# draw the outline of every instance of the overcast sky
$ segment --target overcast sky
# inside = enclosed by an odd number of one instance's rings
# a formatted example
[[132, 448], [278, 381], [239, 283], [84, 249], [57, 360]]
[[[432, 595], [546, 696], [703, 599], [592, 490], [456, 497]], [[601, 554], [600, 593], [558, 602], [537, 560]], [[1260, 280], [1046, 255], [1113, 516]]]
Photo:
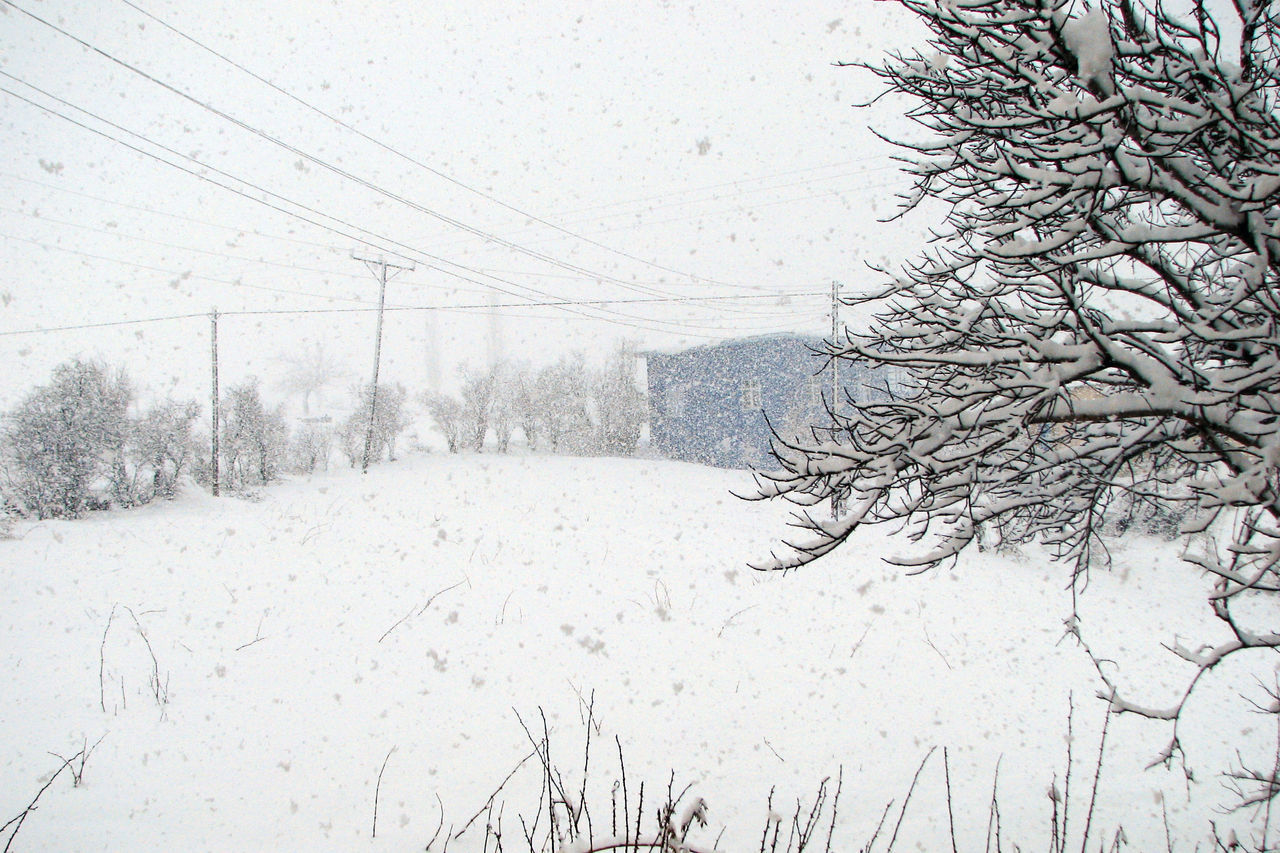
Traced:
[[3, 131], [0, 308], [0, 405], [47, 378], [51, 366], [75, 354], [106, 359], [157, 391], [200, 397], [208, 383], [209, 321], [205, 316], [31, 334], [27, 330], [226, 312], [218, 328], [223, 381], [276, 374], [290, 351], [319, 342], [359, 380], [371, 370], [377, 280], [352, 252], [416, 267], [390, 280], [387, 306], [448, 309], [389, 312], [385, 328], [384, 377], [420, 391], [434, 369], [447, 381], [461, 361], [482, 362], [491, 353], [541, 364], [574, 347], [602, 353], [620, 336], [666, 350], [770, 330], [825, 331], [833, 278], [852, 291], [875, 283], [865, 266], [910, 255], [925, 223], [878, 224], [907, 184], [867, 126], [904, 135], [901, 101], [854, 109], [879, 91], [869, 74], [832, 63], [872, 59], [912, 45], [921, 34], [894, 4], [876, 1], [763, 3], [543, 2], [227, 3], [179, 0], [0, 0], [0, 103]]

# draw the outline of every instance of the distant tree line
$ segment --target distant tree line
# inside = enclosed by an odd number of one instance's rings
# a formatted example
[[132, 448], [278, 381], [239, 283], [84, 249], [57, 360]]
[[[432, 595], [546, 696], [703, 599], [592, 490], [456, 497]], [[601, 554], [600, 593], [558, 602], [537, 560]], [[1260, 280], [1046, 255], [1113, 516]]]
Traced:
[[[159, 498], [173, 498], [185, 476], [208, 488], [214, 481], [210, 435], [196, 426], [203, 410], [197, 402], [166, 398], [139, 411], [135, 388], [124, 371], [91, 360], [73, 359], [55, 368], [49, 382], [28, 394], [0, 423], [0, 504], [4, 517], [77, 518], [94, 509], [137, 507]], [[292, 434], [281, 407], [264, 403], [257, 378], [229, 387], [220, 400], [218, 484], [226, 492], [245, 494], [276, 481], [286, 473], [307, 473], [327, 467], [336, 433], [329, 418], [303, 418]], [[393, 456], [396, 437], [407, 423], [403, 412], [404, 388], [380, 388], [371, 452], [373, 460]], [[353, 463], [362, 457], [370, 394], [367, 388], [358, 390], [356, 410], [341, 427], [342, 449]]]
[[[214, 479], [209, 429], [201, 425], [202, 408], [196, 401], [163, 398], [142, 408], [126, 370], [77, 357], [54, 368], [48, 383], [30, 392], [0, 419], [0, 523], [17, 516], [36, 518], [77, 518], [94, 509], [135, 507], [175, 495], [184, 479], [210, 489]], [[646, 415], [645, 399], [635, 385], [633, 347], [621, 347], [602, 370], [590, 370], [580, 353], [538, 370], [503, 364], [486, 371], [464, 370], [460, 397], [425, 393], [419, 401], [443, 434], [449, 451], [481, 450], [491, 433], [500, 452], [507, 452], [518, 428], [530, 447], [557, 453], [627, 455], [635, 450]], [[395, 459], [398, 439], [410, 423], [408, 394], [401, 384], [378, 385], [376, 398], [370, 385], [353, 387], [347, 417], [303, 416], [291, 429], [282, 406], [265, 403], [257, 378], [229, 387], [218, 402], [218, 487], [229, 494], [250, 494], [290, 473], [305, 474], [327, 469], [335, 448], [352, 468], [363, 464], [367, 442], [370, 462]], [[289, 372], [285, 390], [303, 394], [304, 404], [333, 374], [332, 367], [318, 350], [302, 360], [310, 369]]]
[[444, 437], [449, 451], [483, 451], [490, 434], [499, 453], [507, 453], [516, 429], [523, 433], [528, 449], [555, 453], [585, 455], [632, 455], [635, 451], [648, 413], [645, 395], [637, 386], [635, 367], [637, 354], [633, 344], [619, 346], [602, 369], [591, 369], [580, 351], [535, 371], [526, 365], [502, 362], [483, 370], [463, 368], [459, 396], [437, 393], [422, 394], [420, 401]]

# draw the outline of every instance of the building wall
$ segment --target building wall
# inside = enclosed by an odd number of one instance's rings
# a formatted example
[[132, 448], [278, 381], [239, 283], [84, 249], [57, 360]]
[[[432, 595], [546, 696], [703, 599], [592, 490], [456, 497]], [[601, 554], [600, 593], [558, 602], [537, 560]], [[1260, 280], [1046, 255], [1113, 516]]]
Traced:
[[[823, 340], [789, 335], [777, 335], [737, 340], [673, 353], [646, 354], [650, 413], [650, 444], [665, 457], [721, 467], [771, 467], [770, 426], [783, 437], [810, 436], [810, 427], [826, 425], [831, 421], [825, 405], [831, 403], [832, 375], [825, 357], [817, 353]], [[841, 361], [839, 372], [842, 399], [846, 393], [861, 402], [886, 396], [883, 390], [888, 373], [881, 369], [869, 369]]]
[[811, 423], [819, 416], [826, 419], [817, 387], [830, 388], [830, 371], [818, 376], [825, 359], [811, 351], [822, 341], [789, 336], [776, 336], [733, 341], [672, 354], [653, 353], [647, 354], [651, 446], [671, 458], [724, 467], [768, 466], [771, 424], [781, 433]]

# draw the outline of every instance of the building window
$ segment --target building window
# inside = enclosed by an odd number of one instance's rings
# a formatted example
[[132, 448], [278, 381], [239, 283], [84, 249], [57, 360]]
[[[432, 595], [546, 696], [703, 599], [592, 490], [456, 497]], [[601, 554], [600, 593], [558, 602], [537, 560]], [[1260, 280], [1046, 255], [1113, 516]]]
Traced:
[[807, 407], [814, 410], [818, 410], [822, 409], [824, 405], [823, 392], [825, 384], [821, 375], [807, 377], [805, 385], [805, 403]]
[[762, 406], [762, 393], [760, 380], [755, 378], [747, 378], [743, 383], [741, 397], [741, 405], [744, 410], [759, 410]]

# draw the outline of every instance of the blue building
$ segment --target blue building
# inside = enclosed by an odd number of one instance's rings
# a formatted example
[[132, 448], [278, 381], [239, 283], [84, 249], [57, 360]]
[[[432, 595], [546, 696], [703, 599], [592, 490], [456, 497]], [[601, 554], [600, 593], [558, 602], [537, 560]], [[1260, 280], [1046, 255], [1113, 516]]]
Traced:
[[[723, 467], [770, 466], [770, 423], [781, 436], [807, 435], [810, 427], [830, 422], [824, 402], [831, 402], [832, 374], [826, 357], [821, 354], [822, 338], [779, 334], [734, 340], [673, 353], [646, 353], [651, 447], [669, 458]], [[859, 401], [876, 392], [871, 387], [879, 372], [841, 362], [839, 371], [842, 389]]]

